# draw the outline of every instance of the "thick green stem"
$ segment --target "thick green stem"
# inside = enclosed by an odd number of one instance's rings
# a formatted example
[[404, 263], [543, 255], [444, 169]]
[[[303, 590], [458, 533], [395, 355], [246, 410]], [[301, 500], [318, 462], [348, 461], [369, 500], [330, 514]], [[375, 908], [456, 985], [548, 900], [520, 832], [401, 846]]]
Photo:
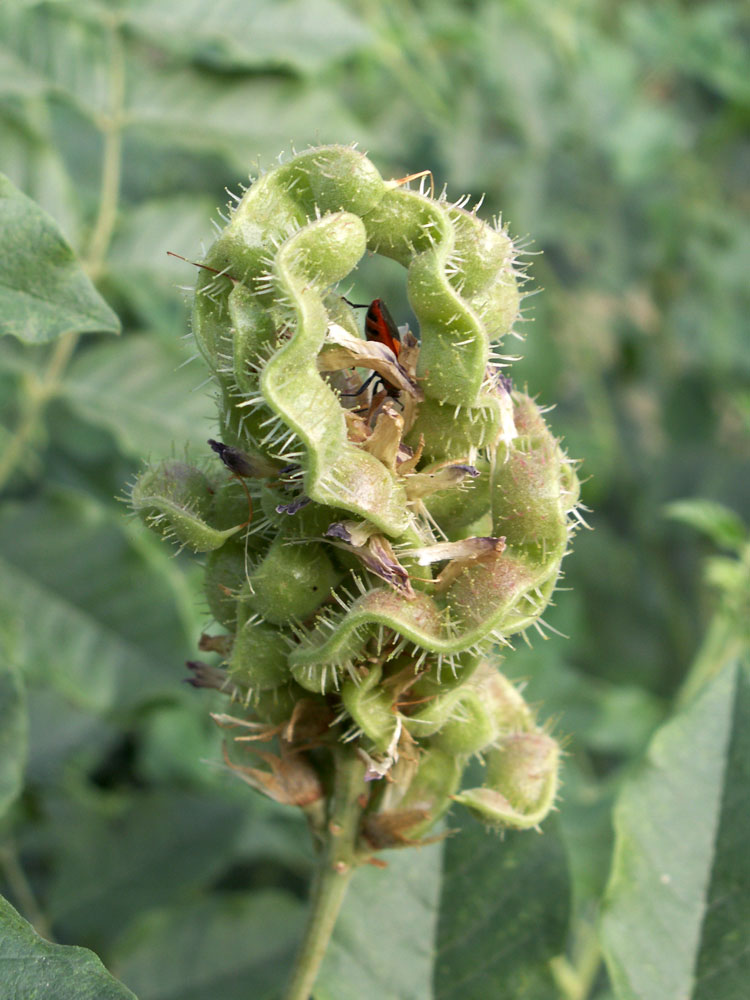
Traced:
[[283, 1000], [308, 1000], [331, 937], [338, 914], [357, 863], [356, 841], [361, 808], [358, 800], [364, 789], [364, 765], [350, 748], [338, 748], [334, 751], [335, 761], [335, 781], [332, 806], [326, 836], [326, 847], [321, 854], [313, 885], [310, 911], [303, 941]]

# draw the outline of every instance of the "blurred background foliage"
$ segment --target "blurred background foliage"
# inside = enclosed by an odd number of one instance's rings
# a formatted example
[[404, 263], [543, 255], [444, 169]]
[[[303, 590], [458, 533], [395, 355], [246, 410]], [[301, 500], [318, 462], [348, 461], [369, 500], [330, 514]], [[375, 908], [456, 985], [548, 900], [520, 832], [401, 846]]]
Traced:
[[[570, 942], [594, 919], [610, 861], [612, 796], [671, 705], [715, 604], [700, 571], [708, 544], [664, 515], [665, 503], [694, 495], [716, 500], [741, 513], [750, 501], [750, 284], [747, 280], [750, 87], [746, 46], [750, 27], [742, 3], [617, 0], [212, 0], [49, 0], [5, 0], [0, 7], [0, 169], [54, 217], [123, 325], [123, 336], [86, 335], [31, 350], [6, 337], [0, 344], [0, 465], [5, 495], [0, 520], [0, 644], [27, 679], [31, 729], [25, 790], [3, 828], [2, 870], [6, 895], [44, 932], [94, 948], [146, 998], [159, 951], [196, 948], [189, 921], [218, 935], [205, 950], [237, 953], [221, 927], [235, 911], [265, 928], [258, 893], [303, 895], [310, 860], [298, 817], [246, 793], [219, 768], [219, 738], [207, 718], [210, 699], [179, 684], [206, 618], [199, 594], [200, 568], [163, 550], [116, 502], [143, 457], [178, 453], [216, 433], [204, 371], [192, 363], [185, 294], [195, 274], [166, 250], [199, 259], [226, 195], [295, 145], [357, 141], [388, 178], [428, 169], [451, 196], [485, 196], [482, 214], [501, 214], [528, 253], [534, 295], [526, 301], [514, 378], [556, 409], [549, 420], [582, 465], [591, 531], [579, 534], [550, 623], [571, 638], [537, 639], [508, 656], [507, 669], [569, 741], [560, 823], [573, 874], [575, 920]], [[374, 258], [361, 266], [354, 295], [385, 298], [400, 323], [410, 316], [398, 267]]]

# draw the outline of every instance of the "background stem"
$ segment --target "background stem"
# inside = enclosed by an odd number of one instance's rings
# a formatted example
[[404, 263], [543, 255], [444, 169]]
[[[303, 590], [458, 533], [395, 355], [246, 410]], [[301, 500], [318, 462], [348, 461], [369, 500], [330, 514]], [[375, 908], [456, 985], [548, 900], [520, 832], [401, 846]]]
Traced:
[[[102, 273], [118, 213], [121, 173], [123, 110], [125, 87], [125, 69], [123, 48], [117, 19], [113, 17], [111, 25], [109, 114], [98, 123], [103, 133], [103, 146], [99, 203], [96, 219], [81, 264], [94, 282]], [[48, 403], [57, 395], [65, 371], [78, 343], [80, 334], [70, 331], [61, 337], [54, 346], [43, 374], [29, 381], [21, 407], [19, 422], [0, 460], [0, 489], [6, 484], [28, 450], [32, 446]]]
[[48, 402], [57, 393], [61, 377], [78, 342], [79, 334], [70, 332], [64, 335], [58, 340], [49, 358], [48, 364], [41, 377], [34, 376], [27, 384], [25, 397], [22, 402], [22, 415], [5, 450], [0, 458], [0, 489], [6, 484], [15, 469], [33, 443], [41, 416]]
[[51, 942], [55, 941], [50, 922], [38, 902], [32, 887], [21, 864], [15, 844], [8, 843], [0, 846], [0, 864], [9, 886], [15, 896], [18, 907], [39, 934]]

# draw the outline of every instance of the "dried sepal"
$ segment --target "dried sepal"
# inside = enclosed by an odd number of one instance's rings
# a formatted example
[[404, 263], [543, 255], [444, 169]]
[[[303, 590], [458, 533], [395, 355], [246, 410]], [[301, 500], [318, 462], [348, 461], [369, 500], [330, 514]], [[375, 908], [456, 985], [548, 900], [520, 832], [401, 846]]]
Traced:
[[324, 797], [324, 790], [316, 771], [304, 755], [296, 752], [289, 752], [281, 756], [253, 748], [253, 752], [268, 766], [268, 770], [240, 765], [231, 760], [225, 747], [224, 759], [227, 766], [242, 780], [253, 788], [279, 803], [305, 808]]

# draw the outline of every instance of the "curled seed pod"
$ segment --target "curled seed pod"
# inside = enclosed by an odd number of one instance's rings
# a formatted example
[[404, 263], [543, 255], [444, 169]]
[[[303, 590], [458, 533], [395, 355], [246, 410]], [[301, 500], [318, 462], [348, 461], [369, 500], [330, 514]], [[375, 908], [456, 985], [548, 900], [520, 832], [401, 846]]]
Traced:
[[183, 462], [166, 461], [149, 469], [140, 476], [131, 493], [131, 501], [134, 508], [149, 525], [157, 530], [166, 538], [171, 538], [196, 552], [205, 552], [218, 549], [240, 530], [241, 523], [224, 529], [215, 526], [215, 487], [200, 469]]
[[517, 690], [497, 669], [484, 661], [467, 682], [451, 692], [453, 699], [452, 709], [445, 722], [440, 726], [431, 742], [451, 755], [469, 755], [482, 752], [497, 742], [501, 736], [523, 731], [533, 728], [532, 713]]
[[537, 732], [513, 734], [505, 738], [500, 745], [488, 754], [486, 781], [482, 787], [467, 790], [456, 796], [456, 800], [466, 806], [480, 819], [491, 826], [524, 829], [534, 828], [545, 818], [554, 805], [558, 787], [559, 745], [547, 733]]
[[460, 783], [464, 760], [433, 747], [421, 755], [418, 762], [400, 761], [393, 769], [391, 781], [387, 783], [377, 808], [366, 815], [363, 825], [363, 837], [374, 848], [406, 846], [416, 843], [449, 808]]
[[[466, 208], [383, 179], [368, 158], [349, 147], [332, 146], [306, 151], [261, 176], [239, 200], [199, 271], [193, 313], [193, 332], [218, 389], [220, 437], [209, 442], [223, 463], [223, 479], [180, 462], [147, 469], [133, 488], [132, 504], [155, 528], [207, 555], [205, 591], [211, 613], [228, 632], [226, 659], [233, 692], [244, 701], [247, 724], [291, 746], [302, 731], [299, 713], [336, 721], [309, 738], [315, 747], [345, 741], [367, 761], [368, 780], [390, 774], [393, 790], [373, 796], [367, 811], [370, 842], [420, 834], [448, 807], [471, 753], [487, 759], [487, 788], [457, 798], [495, 824], [535, 825], [554, 797], [557, 745], [538, 729], [523, 699], [488, 660], [494, 648], [539, 622], [552, 596], [577, 518], [578, 484], [575, 469], [532, 398], [513, 388], [503, 369], [502, 343], [518, 317], [523, 279], [512, 241], [502, 226], [484, 222]], [[417, 336], [387, 320], [383, 305], [369, 309], [369, 335], [361, 336], [355, 312], [337, 289], [368, 252], [389, 257], [404, 266], [406, 289], [419, 325]]]

